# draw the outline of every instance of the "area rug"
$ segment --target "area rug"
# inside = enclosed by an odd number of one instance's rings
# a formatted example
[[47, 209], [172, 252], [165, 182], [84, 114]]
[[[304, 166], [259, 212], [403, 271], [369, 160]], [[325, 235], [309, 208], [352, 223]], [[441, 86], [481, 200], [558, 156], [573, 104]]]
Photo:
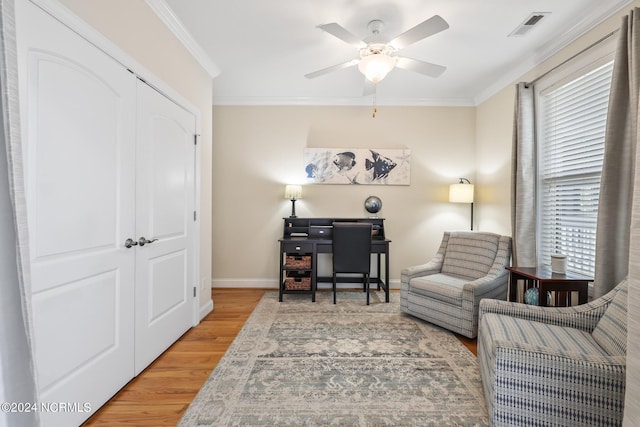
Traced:
[[489, 426], [488, 418], [481, 387], [478, 364], [474, 355], [449, 332], [400, 312], [398, 293], [390, 293], [390, 303], [384, 303], [384, 292], [371, 292], [371, 305], [366, 306], [364, 293], [358, 292], [339, 292], [337, 305], [332, 304], [331, 292], [319, 292], [314, 304], [308, 295], [286, 295], [280, 304], [277, 292], [267, 292], [180, 421], [179, 426], [449, 426]]

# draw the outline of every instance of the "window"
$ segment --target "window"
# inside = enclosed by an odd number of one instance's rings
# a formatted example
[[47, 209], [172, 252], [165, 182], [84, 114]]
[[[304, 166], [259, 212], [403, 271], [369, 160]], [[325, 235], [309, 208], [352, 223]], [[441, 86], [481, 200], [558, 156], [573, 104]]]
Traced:
[[541, 264], [550, 265], [550, 255], [554, 253], [567, 254], [567, 270], [593, 277], [595, 264], [595, 240], [600, 182], [604, 153], [604, 140], [613, 62], [609, 57], [569, 75], [552, 86], [540, 90], [538, 100], [539, 119], [538, 136], [538, 258]]

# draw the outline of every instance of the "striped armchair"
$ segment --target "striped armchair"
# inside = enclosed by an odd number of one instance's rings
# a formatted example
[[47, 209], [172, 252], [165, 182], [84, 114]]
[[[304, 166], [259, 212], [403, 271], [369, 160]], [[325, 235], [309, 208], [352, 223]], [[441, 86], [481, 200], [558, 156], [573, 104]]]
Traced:
[[480, 232], [445, 232], [437, 254], [426, 264], [410, 267], [401, 271], [401, 311], [470, 338], [476, 337], [478, 329], [478, 308], [481, 298], [493, 298], [505, 300], [507, 295], [508, 272], [504, 269], [510, 264], [511, 250], [511, 238], [492, 233]]
[[478, 356], [484, 392], [492, 426], [618, 426], [622, 424], [625, 388], [627, 324], [627, 283], [626, 279], [609, 293], [587, 304], [563, 308], [532, 306], [502, 301], [483, 300], [480, 305], [479, 319]]

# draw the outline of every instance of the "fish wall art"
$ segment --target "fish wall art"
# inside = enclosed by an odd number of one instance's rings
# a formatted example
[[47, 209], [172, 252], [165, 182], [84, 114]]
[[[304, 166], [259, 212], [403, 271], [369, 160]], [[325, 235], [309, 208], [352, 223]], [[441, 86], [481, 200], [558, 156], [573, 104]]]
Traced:
[[410, 149], [363, 149], [305, 148], [303, 156], [307, 183], [328, 184], [362, 184], [385, 185], [410, 185]]

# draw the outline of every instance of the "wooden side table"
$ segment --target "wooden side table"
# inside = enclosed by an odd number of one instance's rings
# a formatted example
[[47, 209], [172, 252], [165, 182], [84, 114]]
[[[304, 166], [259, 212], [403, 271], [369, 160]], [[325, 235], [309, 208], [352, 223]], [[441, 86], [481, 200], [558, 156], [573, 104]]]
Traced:
[[525, 282], [525, 291], [533, 286], [539, 289], [538, 305], [543, 306], [547, 306], [547, 300], [546, 296], [548, 291], [554, 292], [554, 306], [571, 306], [571, 292], [578, 292], [578, 304], [583, 304], [588, 302], [588, 285], [593, 279], [589, 277], [573, 273], [562, 274], [552, 273], [550, 269], [546, 267], [507, 267], [506, 269], [510, 272], [509, 283], [509, 301], [517, 302], [517, 284], [519, 279]]

